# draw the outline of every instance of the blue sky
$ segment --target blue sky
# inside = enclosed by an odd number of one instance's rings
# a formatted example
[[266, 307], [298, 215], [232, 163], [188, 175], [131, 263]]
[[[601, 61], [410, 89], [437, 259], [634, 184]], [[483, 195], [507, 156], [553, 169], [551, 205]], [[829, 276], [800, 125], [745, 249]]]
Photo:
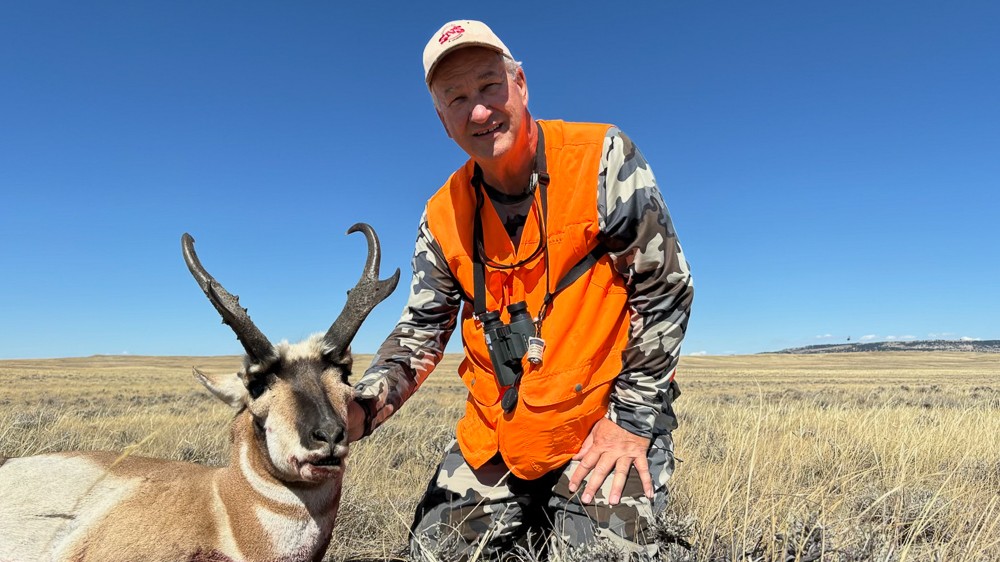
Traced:
[[[669, 0], [609, 7], [609, 3], [329, 2], [9, 2], [0, 17], [0, 358], [64, 357], [97, 354], [208, 355], [240, 353], [240, 346], [190, 278], [181, 258], [179, 236], [190, 231], [205, 266], [248, 307], [257, 325], [273, 340], [296, 340], [329, 327], [359, 275], [366, 248], [362, 235], [343, 235], [351, 223], [369, 221], [382, 237], [384, 274], [399, 266], [407, 284], [411, 249], [424, 201], [465, 158], [443, 132], [422, 81], [421, 50], [433, 31], [452, 18], [484, 19], [525, 66], [534, 117], [616, 123], [633, 138], [653, 167], [694, 272], [696, 297], [683, 354], [731, 354], [858, 339], [1000, 338], [1000, 237], [995, 230], [1000, 207], [1000, 12], [996, 2], [862, 1], [704, 2]], [[355, 341], [355, 352], [372, 352], [393, 326], [405, 301], [404, 288], [375, 310]]]

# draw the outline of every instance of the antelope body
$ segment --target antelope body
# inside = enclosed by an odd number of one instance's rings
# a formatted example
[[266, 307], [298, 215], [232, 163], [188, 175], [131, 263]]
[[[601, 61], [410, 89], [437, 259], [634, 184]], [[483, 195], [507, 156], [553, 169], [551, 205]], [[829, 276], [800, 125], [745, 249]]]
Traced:
[[188, 463], [97, 452], [69, 452], [0, 460], [0, 562], [69, 561], [187, 561], [191, 562], [320, 560], [326, 550], [337, 513], [347, 452], [347, 407], [354, 394], [347, 382], [352, 363], [349, 345], [366, 315], [396, 287], [399, 271], [387, 280], [378, 280], [380, 252], [377, 236], [369, 225], [357, 224], [348, 231], [365, 233], [370, 248], [363, 276], [349, 295], [344, 310], [325, 334], [317, 334], [297, 344], [272, 345], [254, 325], [238, 301], [205, 271], [194, 252], [192, 237], [181, 238], [186, 263], [205, 293], [247, 351], [241, 371], [227, 376], [210, 376], [195, 369], [195, 377], [220, 399], [238, 409], [230, 428], [232, 444], [228, 466], [214, 468]]

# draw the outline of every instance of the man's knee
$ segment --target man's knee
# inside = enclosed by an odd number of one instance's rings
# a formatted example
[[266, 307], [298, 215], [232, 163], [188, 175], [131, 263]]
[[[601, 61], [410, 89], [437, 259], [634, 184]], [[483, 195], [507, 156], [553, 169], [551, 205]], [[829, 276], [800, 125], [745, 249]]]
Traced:
[[507, 469], [501, 464], [493, 463], [475, 471], [465, 463], [457, 444], [453, 444], [447, 451], [417, 508], [411, 531], [411, 552], [418, 560], [423, 552], [434, 556], [426, 559], [447, 560], [463, 560], [468, 558], [482, 541], [492, 544], [502, 544], [507, 536], [515, 532], [520, 523], [519, 506], [506, 501], [510, 493], [503, 483]]

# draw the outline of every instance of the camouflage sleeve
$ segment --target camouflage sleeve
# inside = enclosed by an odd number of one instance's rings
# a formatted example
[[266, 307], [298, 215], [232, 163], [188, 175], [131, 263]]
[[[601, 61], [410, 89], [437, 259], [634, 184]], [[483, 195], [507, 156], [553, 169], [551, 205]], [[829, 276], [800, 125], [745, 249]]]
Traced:
[[378, 350], [370, 366], [355, 387], [357, 400], [367, 411], [368, 424], [365, 430], [365, 436], [392, 415], [419, 387], [441, 359], [448, 341], [455, 327], [462, 298], [460, 288], [448, 267], [440, 247], [430, 232], [425, 212], [421, 219], [412, 262], [413, 273], [408, 300], [397, 324]]
[[608, 418], [634, 434], [649, 437], [668, 432], [677, 427], [670, 402], [678, 392], [673, 380], [693, 298], [693, 288], [690, 272], [662, 196], [649, 165], [629, 138], [617, 128], [611, 128], [605, 139], [599, 178], [598, 206], [602, 241], [608, 248], [616, 268], [625, 280], [631, 317], [628, 345], [622, 354], [622, 367], [611, 396]]

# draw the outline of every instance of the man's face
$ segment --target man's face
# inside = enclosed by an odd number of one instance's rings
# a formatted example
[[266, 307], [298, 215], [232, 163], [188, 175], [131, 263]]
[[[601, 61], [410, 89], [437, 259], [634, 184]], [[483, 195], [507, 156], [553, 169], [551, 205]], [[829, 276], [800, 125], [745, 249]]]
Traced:
[[523, 124], [526, 119], [528, 94], [523, 72], [519, 68], [514, 78], [508, 74], [502, 55], [489, 49], [476, 47], [466, 47], [453, 52], [440, 62], [434, 72], [431, 87], [439, 116], [449, 136], [473, 159], [485, 166], [508, 155], [513, 148], [524, 148], [527, 143], [527, 131]]

